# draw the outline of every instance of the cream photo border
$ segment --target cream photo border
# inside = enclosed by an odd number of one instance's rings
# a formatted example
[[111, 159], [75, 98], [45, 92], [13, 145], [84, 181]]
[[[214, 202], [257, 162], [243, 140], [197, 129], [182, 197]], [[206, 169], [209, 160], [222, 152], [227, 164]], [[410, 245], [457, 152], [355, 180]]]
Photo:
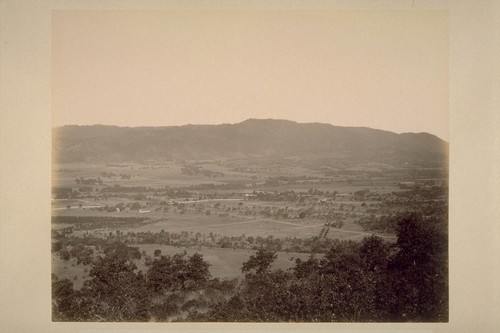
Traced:
[[[499, 196], [498, 157], [500, 150], [499, 111], [492, 108], [500, 106], [500, 97], [493, 87], [500, 87], [499, 59], [500, 1], [421, 1], [417, 0], [381, 1], [372, 0], [346, 1], [293, 0], [283, 1], [152, 1], [106, 1], [74, 0], [68, 1], [0, 0], [1, 45], [0, 111], [0, 330], [4, 332], [124, 332], [251, 332], [255, 331], [286, 332], [410, 332], [492, 332], [500, 326], [499, 309], [500, 290], [497, 282], [500, 271], [499, 249]], [[51, 118], [51, 11], [58, 10], [278, 10], [400, 10], [419, 11], [436, 10], [447, 11], [449, 16], [450, 172], [450, 223], [449, 227], [450, 263], [450, 323], [392, 324], [299, 324], [131, 323], [51, 323], [50, 258]]]

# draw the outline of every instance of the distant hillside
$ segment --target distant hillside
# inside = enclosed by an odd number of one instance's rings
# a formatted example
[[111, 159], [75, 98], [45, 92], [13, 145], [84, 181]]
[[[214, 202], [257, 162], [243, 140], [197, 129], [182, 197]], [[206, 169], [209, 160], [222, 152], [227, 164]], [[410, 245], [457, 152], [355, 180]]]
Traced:
[[53, 129], [53, 146], [54, 156], [60, 162], [79, 162], [92, 161], [115, 162], [140, 161], [147, 159], [189, 160], [239, 158], [296, 157], [304, 159], [342, 160], [354, 163], [369, 162], [378, 162], [396, 165], [403, 164], [435, 165], [444, 163], [447, 159], [448, 151], [448, 143], [429, 133], [406, 133], [402, 134], [362, 127], [342, 127], [319, 123], [300, 123], [284, 120], [264, 120], [250, 119], [237, 124], [172, 126], [166, 127], [123, 127], [98, 125], [90, 126], [64, 126]]

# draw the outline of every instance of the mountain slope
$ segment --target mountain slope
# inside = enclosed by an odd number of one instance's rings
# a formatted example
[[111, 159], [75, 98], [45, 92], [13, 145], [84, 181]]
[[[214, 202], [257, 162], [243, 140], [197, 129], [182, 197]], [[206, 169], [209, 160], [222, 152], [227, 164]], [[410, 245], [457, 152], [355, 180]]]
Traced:
[[213, 159], [279, 157], [296, 157], [306, 159], [318, 159], [331, 158], [357, 162], [380, 162], [394, 164], [408, 163], [427, 164], [443, 163], [447, 160], [448, 144], [434, 135], [426, 133], [409, 133], [399, 134], [375, 129], [355, 127], [342, 127], [318, 123], [300, 123], [284, 120], [264, 120], [250, 119], [237, 124], [207, 125], [193, 125], [162, 127], [123, 127], [98, 125], [90, 126], [64, 126], [53, 129], [53, 145], [54, 155], [59, 162], [80, 162], [94, 160], [113, 162], [140, 161], [146, 159]]

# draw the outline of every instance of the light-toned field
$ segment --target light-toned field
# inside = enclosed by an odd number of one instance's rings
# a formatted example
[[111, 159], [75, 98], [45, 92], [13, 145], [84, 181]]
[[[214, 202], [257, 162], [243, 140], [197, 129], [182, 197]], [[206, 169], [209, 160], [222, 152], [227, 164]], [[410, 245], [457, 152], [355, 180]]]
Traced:
[[[151, 223], [133, 227], [123, 224], [105, 225], [92, 232], [106, 234], [117, 229], [123, 232], [142, 232], [197, 233], [208, 236], [211, 232], [221, 237], [243, 236], [285, 238], [308, 238], [320, 235], [326, 221], [307, 216], [301, 219], [296, 218], [301, 211], [313, 206], [322, 211], [320, 200], [329, 201], [323, 206], [338, 209], [341, 204], [347, 205], [343, 219], [344, 224], [341, 230], [330, 226], [326, 238], [360, 240], [371, 235], [371, 232], [364, 232], [361, 226], [355, 223], [356, 213], [362, 214], [361, 202], [350, 200], [348, 194], [334, 200], [325, 196], [320, 196], [306, 202], [254, 201], [241, 199], [254, 190], [282, 192], [286, 191], [305, 192], [312, 188], [326, 192], [351, 193], [364, 189], [382, 194], [400, 190], [395, 181], [385, 178], [366, 179], [343, 176], [324, 177], [323, 173], [298, 166], [287, 165], [275, 166], [252, 166], [260, 171], [253, 173], [238, 172], [217, 162], [206, 162], [200, 166], [205, 170], [224, 173], [223, 177], [206, 177], [202, 175], [187, 175], [182, 173], [183, 163], [163, 162], [156, 164], [125, 164], [121, 167], [102, 164], [74, 164], [54, 165], [53, 185], [71, 187], [75, 192], [86, 185], [77, 184], [75, 180], [80, 177], [101, 179], [105, 185], [91, 185], [93, 197], [84, 199], [52, 200], [52, 212], [54, 216], [85, 216], [149, 218]], [[189, 248], [155, 244], [133, 245], [152, 256], [155, 249], [159, 249], [164, 255], [201, 253], [210, 266], [212, 277], [227, 278], [242, 277], [241, 266], [253, 254], [254, 250], [198, 246]], [[152, 192], [145, 194], [151, 198], [144, 200], [133, 200], [135, 193], [111, 195], [106, 198], [100, 191], [103, 187], [116, 185], [149, 187], [157, 189], [168, 187], [175, 188], [209, 183], [213, 184], [236, 183], [250, 186], [243, 189], [214, 189], [193, 191], [188, 203], [185, 198], [154, 197]], [[53, 255], [52, 270], [61, 278], [68, 278], [74, 282], [75, 288], [79, 289], [88, 275], [89, 266], [76, 265], [76, 259], [64, 261]], [[288, 269], [293, 266], [295, 258], [307, 259], [310, 255], [280, 252], [272, 268]], [[272, 186], [262, 186], [266, 178], [280, 176], [306, 176], [315, 178]], [[127, 205], [138, 201], [142, 204], [144, 213], [134, 210], [106, 212], [95, 209], [104, 206], [113, 207], [120, 203]], [[264, 218], [265, 211], [276, 211], [287, 206], [289, 218]], [[143, 259], [136, 261], [138, 269], [147, 270]], [[376, 234], [390, 241], [394, 241], [395, 235]], [[207, 199], [215, 192], [224, 199]], [[102, 172], [115, 173], [114, 177], [104, 177]], [[76, 230], [74, 234], [82, 236], [85, 231]], [[128, 175], [131, 179], [122, 179], [121, 175]], [[54, 224], [52, 228], [60, 228], [62, 224]], [[354, 178], [348, 183], [347, 178]]]
[[295, 237], [302, 238], [318, 234], [323, 223], [307, 221], [300, 223], [254, 217], [248, 218], [241, 216], [230, 216], [226, 217], [195, 215], [177, 215], [168, 220], [161, 220], [155, 223], [135, 228], [129, 230], [137, 232], [141, 231], [145, 232], [149, 231], [156, 232], [163, 230], [167, 232], [177, 232], [188, 231], [206, 233], [211, 232], [227, 236], [238, 236], [242, 235], [251, 236], [265, 236], [272, 235], [276, 237]]
[[[141, 252], [144, 251], [152, 257], [155, 250], [161, 250], [161, 255], [166, 255], [185, 254], [190, 256], [196, 253], [202, 254], [205, 261], [210, 264], [209, 270], [213, 278], [230, 279], [244, 276], [241, 270], [243, 262], [247, 261], [251, 255], [255, 253], [254, 250], [199, 247], [192, 248], [178, 247], [156, 244], [140, 244], [131, 246], [138, 247]], [[74, 282], [74, 289], [80, 289], [85, 281], [89, 279], [88, 274], [90, 270], [90, 266], [80, 264], [76, 265], [76, 259], [72, 258], [68, 261], [61, 260], [58, 256], [52, 255], [52, 273], [54, 273], [61, 279], [67, 278]], [[298, 258], [306, 261], [310, 256], [310, 254], [302, 253], [294, 253], [278, 252], [277, 258], [273, 264], [272, 269], [281, 269], [286, 270], [294, 266], [294, 260]], [[144, 264], [144, 257], [140, 260], [134, 260], [138, 270], [146, 272], [148, 267]], [[322, 255], [314, 255], [319, 258]]]
[[[142, 186], [155, 188], [174, 187], [181, 187], [207, 183], [220, 184], [228, 182], [248, 181], [248, 175], [240, 173], [228, 172], [225, 169], [219, 168], [226, 175], [223, 177], [206, 177], [202, 175], [186, 175], [181, 172], [182, 164], [172, 163], [161, 165], [147, 165], [129, 164], [125, 167], [118, 167], [101, 164], [96, 164], [75, 163], [71, 164], [62, 164], [54, 165], [53, 170], [53, 186], [67, 186], [80, 187], [85, 186], [77, 184], [75, 180], [80, 177], [89, 178], [95, 178], [100, 177], [104, 184], [111, 186], [117, 185], [124, 186]], [[102, 172], [113, 173], [117, 175], [116, 177], [103, 177]], [[131, 175], [130, 179], [121, 179], [120, 174]]]
[[[147, 254], [152, 256], [156, 249], [161, 250], [161, 255], [168, 255], [181, 254], [185, 253], [190, 256], [196, 253], [202, 254], [204, 259], [210, 264], [210, 270], [212, 277], [229, 278], [242, 277], [241, 267], [243, 262], [247, 261], [251, 255], [255, 253], [255, 250], [218, 248], [200, 247], [191, 248], [179, 247], [155, 244], [133, 245], [139, 247], [140, 251], [146, 251]], [[292, 253], [278, 252], [278, 256], [272, 267], [274, 269], [281, 269], [285, 270], [294, 266], [293, 260], [298, 258], [305, 260], [311, 255], [304, 253]], [[143, 271], [146, 269], [144, 264], [142, 263], [137, 267]]]
[[58, 256], [53, 254], [52, 257], [52, 273], [56, 274], [60, 280], [66, 278], [70, 280], [74, 283], [74, 288], [79, 289], [82, 287], [85, 280], [88, 280], [88, 273], [90, 270], [90, 266], [81, 264], [77, 265], [76, 263], [76, 259], [72, 258], [67, 261], [61, 260]]
[[[65, 216], [94, 216], [152, 218], [151, 223], [135, 227], [119, 227], [122, 232], [158, 232], [163, 231], [173, 233], [179, 233], [183, 231], [206, 234], [213, 233], [223, 236], [257, 236], [266, 237], [270, 235], [277, 238], [306, 238], [318, 236], [326, 221], [305, 218], [301, 219], [285, 219], [265, 218], [257, 216], [246, 216], [232, 212], [226, 216], [220, 216], [215, 213], [208, 215], [201, 213], [189, 212], [182, 214], [171, 212], [150, 212], [146, 213], [130, 212], [103, 212], [87, 209], [74, 208], [54, 211], [54, 215]], [[355, 223], [353, 218], [346, 218], [341, 229], [331, 227], [327, 238], [350, 239], [359, 240], [372, 234], [371, 232], [364, 232], [361, 226]], [[391, 240], [394, 236], [373, 233]], [[272, 202], [267, 205], [274, 207], [280, 207], [279, 203]], [[107, 232], [111, 230], [104, 224], [102, 230]], [[254, 206], [253, 202], [245, 202], [245, 205]], [[266, 205], [257, 202], [255, 206]]]

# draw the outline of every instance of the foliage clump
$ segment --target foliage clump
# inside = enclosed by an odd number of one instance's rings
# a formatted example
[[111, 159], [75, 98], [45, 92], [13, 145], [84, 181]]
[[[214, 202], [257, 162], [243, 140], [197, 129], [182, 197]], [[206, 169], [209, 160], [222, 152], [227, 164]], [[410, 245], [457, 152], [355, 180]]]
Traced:
[[[57, 321], [211, 321], [244, 322], [441, 322], [448, 321], [448, 257], [446, 216], [430, 217], [415, 213], [408, 213], [397, 217], [397, 243], [389, 243], [376, 236], [367, 237], [360, 242], [338, 241], [332, 242], [324, 255], [318, 258], [312, 255], [308, 260], [296, 259], [292, 268], [286, 271], [271, 269], [278, 254], [271, 248], [260, 248], [243, 263], [241, 269], [244, 276], [241, 280], [222, 280], [211, 278], [209, 265], [200, 254], [146, 257], [146, 273], [138, 270], [135, 262], [142, 257], [137, 249], [122, 243], [96, 244], [103, 254], [93, 259], [90, 265], [89, 278], [80, 290], [74, 290], [72, 280], [53, 277], [52, 285], [53, 301], [53, 319]], [[70, 242], [59, 234], [53, 248], [61, 257], [68, 255], [84, 260], [93, 254], [86, 247], [75, 245], [68, 253], [63, 242]]]

